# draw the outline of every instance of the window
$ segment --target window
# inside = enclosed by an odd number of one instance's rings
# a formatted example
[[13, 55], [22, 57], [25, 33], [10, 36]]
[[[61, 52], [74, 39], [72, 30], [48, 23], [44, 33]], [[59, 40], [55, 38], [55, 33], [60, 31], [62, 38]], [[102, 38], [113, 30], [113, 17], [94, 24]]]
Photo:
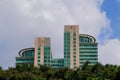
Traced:
[[38, 50], [40, 50], [40, 46], [39, 45]]

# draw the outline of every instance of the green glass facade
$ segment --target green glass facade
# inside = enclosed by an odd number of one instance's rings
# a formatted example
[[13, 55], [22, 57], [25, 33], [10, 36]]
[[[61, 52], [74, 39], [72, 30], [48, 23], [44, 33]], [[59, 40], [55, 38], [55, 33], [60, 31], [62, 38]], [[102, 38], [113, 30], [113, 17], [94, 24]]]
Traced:
[[51, 54], [50, 40], [50, 38], [48, 37], [42, 37], [40, 38], [35, 38], [35, 50], [34, 63], [35, 68], [36, 67], [40, 65], [43, 65], [50, 66]]
[[[50, 46], [44, 46], [44, 65], [50, 66], [50, 58], [51, 60], [50, 51]], [[40, 65], [40, 56], [41, 52], [40, 49], [40, 45], [38, 48], [38, 63], [37, 61], [38, 65]]]
[[27, 48], [22, 50], [19, 52], [19, 56], [21, 57], [16, 57], [16, 66], [19, 65], [25, 64], [32, 65], [33, 65], [34, 61], [34, 48]]
[[80, 66], [82, 66], [87, 60], [89, 63], [89, 65], [93, 65], [97, 63], [98, 61], [98, 47], [97, 49], [98, 44], [95, 39], [95, 38], [89, 35], [85, 34], [81, 34], [80, 33], [79, 38], [80, 44], [79, 42], [80, 48], [79, 47], [80, 51], [80, 60], [79, 58], [80, 62]]
[[64, 67], [68, 67], [72, 69], [74, 68], [78, 68], [79, 66], [79, 26], [77, 25], [65, 25], [64, 32]]
[[63, 68], [64, 66], [64, 59], [52, 59], [51, 62], [51, 67], [54, 68]]
[[70, 67], [70, 32], [64, 32], [64, 66]]
[[[98, 43], [97, 44], [96, 40], [93, 36], [85, 34], [79, 34], [76, 29], [79, 29], [77, 25], [65, 25], [64, 34], [64, 67], [67, 66], [67, 67], [76, 69], [77, 68], [76, 65], [77, 67], [77, 62], [79, 62], [79, 67], [83, 65], [84, 63], [88, 61], [89, 63], [89, 65], [93, 65], [97, 63], [98, 61], [98, 47], [97, 49]], [[79, 35], [78, 37], [80, 38], [77, 38], [77, 36], [78, 34]], [[78, 56], [77, 53], [77, 52], [79, 52]], [[79, 58], [79, 61], [76, 60]], [[80, 39], [79, 40], [79, 41], [76, 40]], [[76, 50], [79, 49], [79, 51]], [[78, 46], [76, 45], [79, 44]]]
[[50, 43], [50, 39], [49, 37], [45, 38], [47, 37], [37, 38], [35, 40], [35, 48], [27, 48], [20, 51], [19, 54], [20, 57], [16, 57], [16, 66], [18, 65], [25, 64], [34, 65], [36, 67], [40, 65], [44, 65], [51, 66], [53, 68], [60, 68], [67, 67], [75, 69], [82, 66], [87, 60], [89, 63], [89, 65], [93, 65], [97, 63], [98, 61], [98, 43], [97, 43], [95, 38], [93, 36], [85, 34], [79, 34], [79, 30], [78, 26], [74, 25], [73, 24], [71, 28], [71, 25], [66, 25], [68, 26], [64, 28], [64, 58], [62, 59], [53, 59], [52, 57], [52, 53]]
[[[70, 32], [64, 32], [64, 67], [70, 67], [70, 44], [71, 46], [70, 41]], [[74, 62], [73, 60], [74, 68], [76, 68], [76, 33], [74, 31], [73, 36], [73, 46], [72, 44], [73, 48], [73, 58]]]
[[44, 64], [48, 66], [50, 66], [51, 55], [49, 54], [51, 53], [50, 50], [50, 46], [45, 46], [44, 49]]
[[38, 46], [38, 57], [37, 64], [40, 65], [40, 46]]

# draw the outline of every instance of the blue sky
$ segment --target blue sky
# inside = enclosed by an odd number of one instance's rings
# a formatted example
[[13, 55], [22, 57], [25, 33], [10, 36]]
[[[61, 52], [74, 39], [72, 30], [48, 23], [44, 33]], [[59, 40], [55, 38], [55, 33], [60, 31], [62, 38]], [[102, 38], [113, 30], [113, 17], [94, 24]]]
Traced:
[[120, 53], [119, 55], [120, 49], [120, 38], [119, 34], [120, 28], [119, 29], [120, 15], [120, 0], [69, 0], [0, 0], [0, 56], [0, 64], [3, 68], [14, 67], [15, 65], [15, 57], [18, 56], [18, 52], [22, 49], [32, 47], [34, 47], [34, 41], [35, 37], [43, 37], [43, 36], [47, 37], [51, 37], [51, 44], [53, 57], [57, 58], [59, 57], [63, 58], [63, 35], [64, 25], [68, 25], [73, 24], [79, 25], [80, 28], [79, 31], [82, 34], [89, 34], [95, 37], [99, 43], [98, 50], [99, 58], [99, 62], [100, 62], [104, 64], [110, 63], [108, 64], [115, 64], [120, 65]]
[[106, 39], [104, 38], [103, 38], [105, 34], [102, 34], [99, 36], [101, 41], [103, 42], [105, 41], [101, 39], [105, 39], [106, 40], [104, 44], [102, 46], [100, 43], [100, 48], [99, 53], [105, 53], [99, 56], [99, 61], [102, 63], [107, 64], [107, 63], [111, 64], [115, 64], [120, 65], [120, 63], [118, 62], [120, 58], [119, 50], [120, 48], [120, 41], [119, 43], [120, 39], [120, 33], [119, 35], [120, 27], [120, 0], [104, 0], [103, 5], [102, 3], [101, 10], [104, 11], [105, 11], [106, 15], [106, 16], [110, 22], [109, 27], [110, 25], [110, 33], [106, 33], [109, 34]]
[[110, 21], [110, 25], [112, 29], [112, 33], [110, 37], [111, 38], [116, 38], [120, 39], [120, 33], [119, 35], [120, 27], [120, 0], [104, 0], [104, 2], [102, 6], [102, 10], [106, 11], [106, 14]]

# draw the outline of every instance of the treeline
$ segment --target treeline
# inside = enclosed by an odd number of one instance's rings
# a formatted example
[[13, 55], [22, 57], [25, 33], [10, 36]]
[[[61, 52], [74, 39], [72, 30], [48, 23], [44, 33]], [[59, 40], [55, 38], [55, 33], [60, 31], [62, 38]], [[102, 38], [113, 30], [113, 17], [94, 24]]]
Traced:
[[120, 66], [112, 65], [109, 64], [103, 65], [99, 63], [96, 64], [92, 66], [88, 65], [88, 62], [86, 62], [80, 69], [74, 70], [67, 68], [67, 67], [59, 69], [54, 69], [50, 67], [40, 65], [39, 69], [32, 66], [22, 65], [24, 66], [18, 66], [15, 68], [10, 68], [7, 70], [2, 70], [4, 69], [0, 68], [0, 80], [120, 80]]

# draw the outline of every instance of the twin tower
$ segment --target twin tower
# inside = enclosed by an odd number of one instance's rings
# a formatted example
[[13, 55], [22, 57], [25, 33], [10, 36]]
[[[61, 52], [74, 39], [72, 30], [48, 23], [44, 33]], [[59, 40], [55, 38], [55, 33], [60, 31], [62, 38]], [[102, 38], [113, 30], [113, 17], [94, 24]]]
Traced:
[[68, 67], [72, 69], [75, 69], [81, 67], [87, 60], [89, 63], [89, 65], [93, 65], [97, 63], [98, 61], [98, 47], [97, 49], [98, 43], [97, 44], [96, 40], [93, 36], [85, 34], [79, 34], [79, 26], [77, 25], [65, 25], [64, 28], [64, 58], [62, 59], [58, 58], [60, 59], [53, 59], [52, 56], [51, 46], [51, 42], [49, 37], [41, 37], [35, 38], [35, 48], [29, 48], [23, 49], [19, 52], [19, 56], [21, 57], [16, 57], [16, 66], [19, 65], [26, 64], [31, 65], [35, 65], [33, 66], [38, 67], [40, 65], [44, 65], [51, 66], [53, 68], [59, 68]]

